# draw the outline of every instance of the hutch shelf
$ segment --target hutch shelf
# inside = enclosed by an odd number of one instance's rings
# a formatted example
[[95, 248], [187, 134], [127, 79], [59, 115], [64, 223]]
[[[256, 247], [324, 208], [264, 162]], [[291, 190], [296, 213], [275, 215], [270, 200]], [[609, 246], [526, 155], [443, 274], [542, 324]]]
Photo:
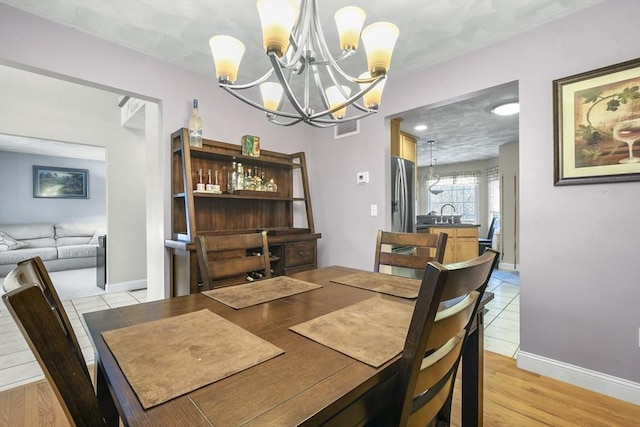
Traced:
[[[199, 277], [198, 261], [195, 248], [195, 237], [200, 234], [222, 234], [267, 231], [273, 276], [284, 275], [317, 267], [317, 240], [322, 236], [315, 232], [304, 152], [287, 154], [261, 149], [259, 157], [244, 156], [240, 145], [204, 139], [201, 149], [189, 146], [188, 129], [182, 128], [171, 135], [172, 164], [172, 239], [166, 241], [165, 246], [171, 250], [172, 266], [172, 296], [199, 292], [202, 288]], [[277, 187], [277, 191], [254, 191], [244, 190], [230, 193], [226, 190], [232, 167], [232, 162], [241, 162], [245, 170], [274, 181]], [[203, 170], [205, 179], [209, 170], [218, 172], [218, 180], [222, 193], [218, 194], [196, 191], [199, 169]]]

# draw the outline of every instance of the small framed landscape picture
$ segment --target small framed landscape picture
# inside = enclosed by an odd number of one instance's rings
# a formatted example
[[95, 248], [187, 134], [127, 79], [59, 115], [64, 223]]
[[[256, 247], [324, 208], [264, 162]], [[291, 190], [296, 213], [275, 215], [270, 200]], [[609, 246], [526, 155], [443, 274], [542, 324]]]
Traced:
[[632, 60], [553, 81], [554, 115], [554, 185], [564, 185], [636, 181], [640, 180], [640, 57]]
[[55, 167], [39, 166], [33, 165], [33, 198], [64, 198], [85, 199], [89, 199], [88, 186], [88, 169], [79, 169]]

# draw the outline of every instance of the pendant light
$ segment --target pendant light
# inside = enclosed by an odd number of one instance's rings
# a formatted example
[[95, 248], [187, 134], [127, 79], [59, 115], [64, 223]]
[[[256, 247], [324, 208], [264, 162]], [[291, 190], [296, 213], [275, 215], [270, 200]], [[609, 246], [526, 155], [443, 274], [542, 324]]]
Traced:
[[443, 190], [432, 188], [440, 181], [440, 177], [435, 171], [435, 167], [433, 161], [433, 146], [436, 142], [434, 140], [430, 140], [426, 142], [430, 145], [430, 165], [428, 171], [427, 181], [428, 189], [431, 194], [435, 195], [442, 194]]

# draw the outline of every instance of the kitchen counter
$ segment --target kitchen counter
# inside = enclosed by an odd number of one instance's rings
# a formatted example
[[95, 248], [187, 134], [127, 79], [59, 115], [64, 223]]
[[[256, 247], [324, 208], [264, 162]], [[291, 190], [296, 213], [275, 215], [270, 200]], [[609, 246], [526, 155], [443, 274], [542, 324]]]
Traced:
[[420, 230], [432, 228], [479, 228], [481, 225], [477, 224], [455, 223], [440, 223], [436, 224], [417, 224], [416, 227], [417, 230]]

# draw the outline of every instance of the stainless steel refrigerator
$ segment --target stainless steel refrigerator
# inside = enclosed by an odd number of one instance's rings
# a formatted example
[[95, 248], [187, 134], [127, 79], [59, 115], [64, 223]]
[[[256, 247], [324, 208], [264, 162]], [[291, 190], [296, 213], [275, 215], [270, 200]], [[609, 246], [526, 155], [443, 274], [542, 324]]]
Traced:
[[416, 218], [415, 213], [415, 164], [408, 160], [401, 158], [391, 156], [391, 193], [392, 231], [397, 232], [415, 232], [415, 222]]

